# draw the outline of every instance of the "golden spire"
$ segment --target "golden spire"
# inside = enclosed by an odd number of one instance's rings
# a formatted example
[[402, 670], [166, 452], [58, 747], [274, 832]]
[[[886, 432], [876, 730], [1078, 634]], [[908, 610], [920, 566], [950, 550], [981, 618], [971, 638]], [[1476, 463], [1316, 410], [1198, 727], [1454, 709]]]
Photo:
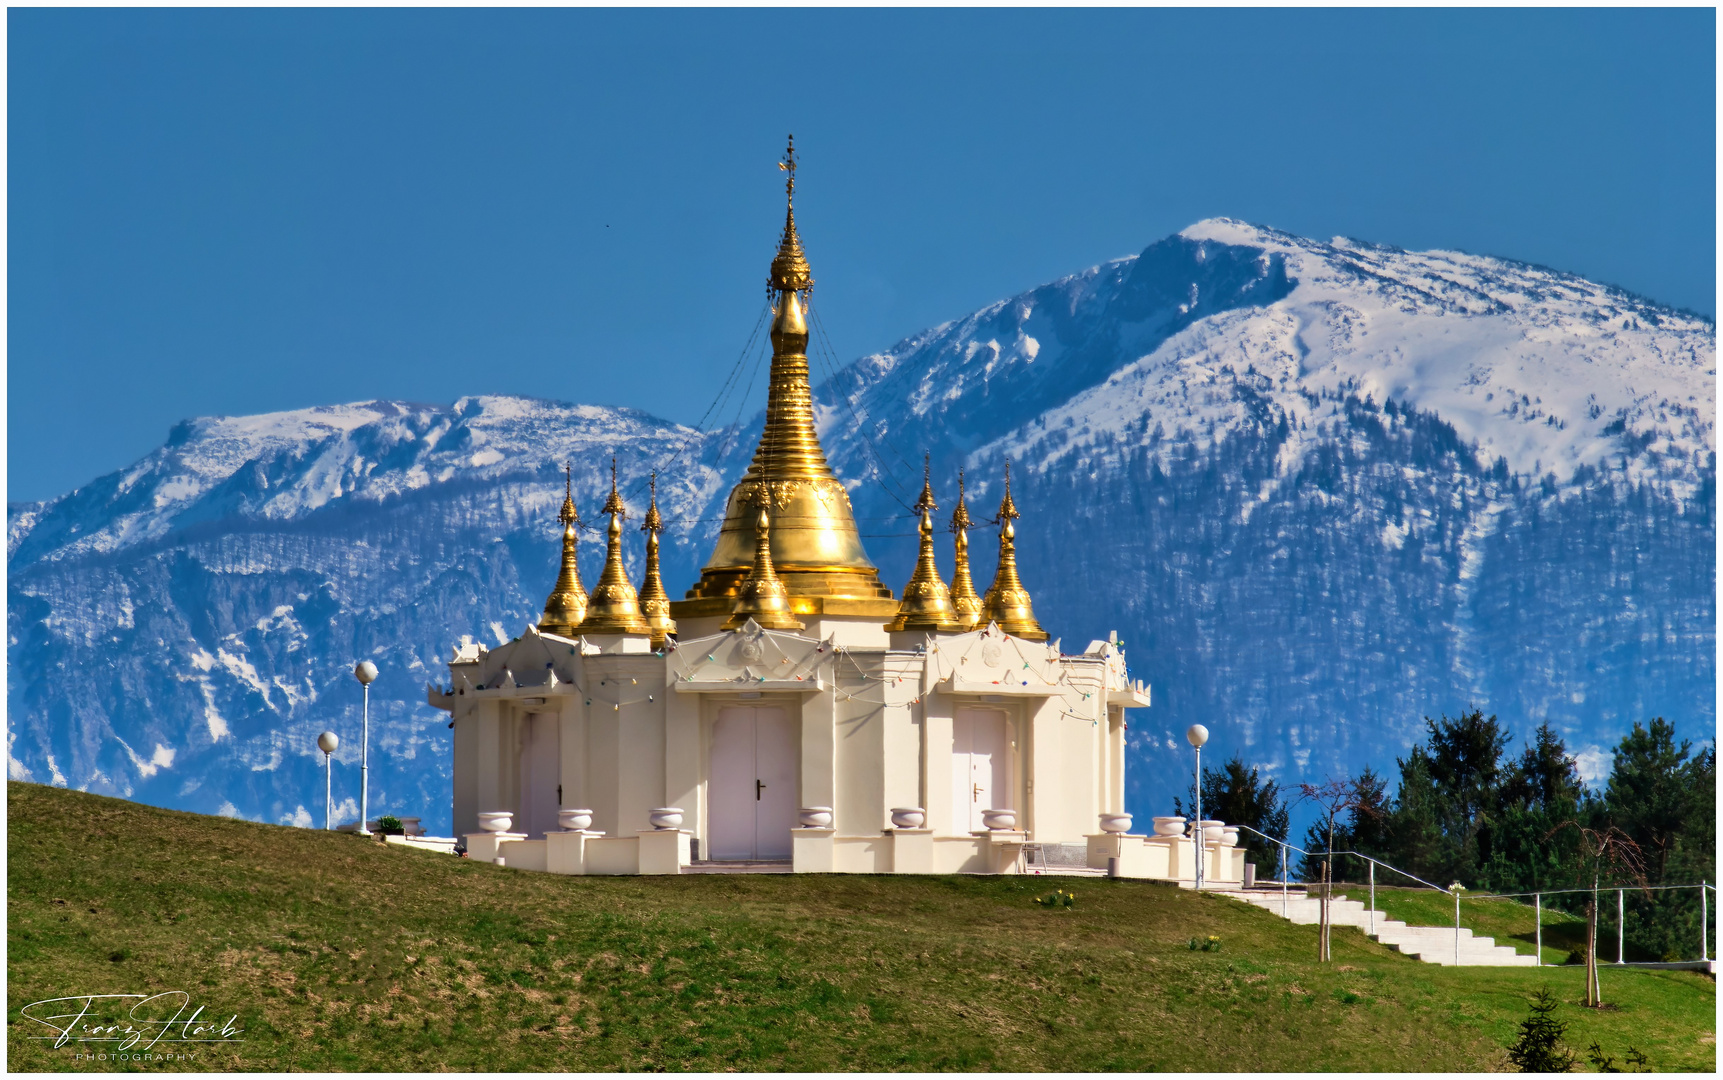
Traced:
[[1013, 520], [1021, 516], [1016, 509], [1010, 491], [1009, 460], [1005, 472], [1005, 493], [997, 516], [1001, 525], [999, 559], [995, 579], [983, 601], [982, 623], [993, 622], [1008, 634], [1030, 640], [1044, 641], [1049, 637], [1034, 618], [1029, 594], [1019, 578], [1015, 557]]
[[756, 519], [755, 558], [751, 571], [740, 587], [732, 607], [732, 613], [720, 629], [728, 631], [739, 629], [751, 618], [765, 629], [798, 630], [805, 627], [793, 614], [788, 592], [775, 573], [771, 556], [770, 523], [766, 507], [762, 498]]
[[635, 590], [627, 577], [621, 550], [622, 519], [626, 517], [626, 507], [617, 489], [615, 456], [611, 463], [612, 484], [610, 494], [601, 511], [610, 516], [606, 560], [600, 579], [588, 599], [586, 616], [576, 629], [583, 635], [618, 634], [651, 635], [652, 628], [643, 617]]
[[924, 454], [924, 488], [918, 501], [913, 508], [919, 515], [920, 551], [916, 568], [911, 579], [905, 587], [896, 618], [885, 626], [888, 631], [902, 631], [907, 630], [952, 632], [967, 629], [966, 625], [953, 606], [949, 590], [938, 574], [932, 536], [933, 530], [931, 514], [937, 507], [931, 487], [929, 463]]
[[[796, 611], [831, 613], [840, 608], [851, 613], [891, 617], [897, 608], [862, 546], [846, 488], [833, 475], [821, 447], [814, 422], [807, 353], [809, 330], [804, 301], [814, 282], [796, 230], [792, 201], [788, 202], [784, 232], [767, 282], [775, 297], [771, 336], [773, 355], [764, 428], [752, 462], [730, 494], [717, 543], [699, 582], [672, 608], [679, 619], [726, 612], [754, 568], [758, 511], [771, 512], [772, 559]], [[787, 198], [793, 201], [795, 162], [792, 142], [780, 167], [788, 174]]]
[[557, 517], [563, 528], [561, 571], [552, 592], [546, 602], [539, 630], [569, 637], [574, 636], [576, 627], [585, 616], [588, 600], [580, 580], [578, 569], [578, 534], [579, 518], [572, 496], [571, 465], [565, 465], [565, 500]]
[[950, 529], [954, 535], [956, 566], [950, 588], [951, 601], [958, 620], [965, 629], [973, 629], [979, 621], [983, 608], [982, 600], [975, 592], [970, 569], [966, 531], [973, 523], [966, 506], [964, 475], [960, 468], [960, 488], [959, 499], [951, 518]]
[[651, 492], [649, 506], [641, 528], [646, 534], [646, 559], [645, 572], [639, 598], [640, 610], [652, 630], [654, 648], [663, 646], [667, 635], [676, 634], [676, 624], [670, 615], [670, 601], [662, 583], [659, 561], [659, 533], [664, 525], [656, 503], [656, 475], [654, 471], [651, 475]]

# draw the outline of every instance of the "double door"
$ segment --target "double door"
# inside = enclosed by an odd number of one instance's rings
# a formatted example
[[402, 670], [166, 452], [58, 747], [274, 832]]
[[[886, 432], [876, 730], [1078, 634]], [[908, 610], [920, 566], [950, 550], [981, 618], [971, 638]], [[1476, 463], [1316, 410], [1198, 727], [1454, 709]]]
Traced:
[[559, 828], [557, 813], [560, 808], [560, 757], [559, 716], [553, 713], [532, 713], [522, 717], [519, 744], [518, 775], [520, 779], [518, 812], [511, 831], [537, 837]]
[[765, 707], [724, 707], [719, 713], [713, 729], [708, 774], [709, 858], [716, 860], [786, 860], [791, 857], [792, 833], [799, 803], [794, 731], [785, 709]]
[[1011, 791], [1009, 751], [1006, 716], [1000, 711], [960, 706], [956, 711], [953, 724], [952, 788], [955, 832], [962, 834], [986, 829], [982, 815], [985, 810], [1014, 808]]

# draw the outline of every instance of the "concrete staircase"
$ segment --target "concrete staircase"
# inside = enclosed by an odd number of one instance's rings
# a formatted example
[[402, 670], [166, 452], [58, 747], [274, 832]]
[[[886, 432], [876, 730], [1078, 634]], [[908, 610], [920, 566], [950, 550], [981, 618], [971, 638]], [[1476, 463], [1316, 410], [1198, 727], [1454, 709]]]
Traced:
[[[1536, 966], [1536, 956], [1519, 954], [1513, 947], [1496, 945], [1492, 937], [1478, 937], [1464, 927], [1457, 931], [1451, 926], [1410, 926], [1376, 911], [1373, 916], [1365, 904], [1336, 893], [1330, 902], [1330, 919], [1333, 926], [1355, 926], [1375, 940], [1425, 962], [1465, 966]], [[1300, 889], [1290, 889], [1283, 895], [1279, 888], [1256, 888], [1248, 890], [1214, 890], [1222, 894], [1258, 906], [1300, 925], [1319, 924], [1321, 900]]]

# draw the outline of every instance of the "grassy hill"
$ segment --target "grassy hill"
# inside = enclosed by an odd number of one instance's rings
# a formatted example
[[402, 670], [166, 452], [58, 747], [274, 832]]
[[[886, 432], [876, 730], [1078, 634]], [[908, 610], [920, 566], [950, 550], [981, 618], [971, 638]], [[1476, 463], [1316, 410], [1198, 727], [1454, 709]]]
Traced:
[[[1334, 964], [1313, 963], [1315, 932], [1228, 899], [1139, 882], [1008, 877], [702, 876], [675, 878], [570, 878], [503, 869], [353, 837], [186, 814], [37, 785], [8, 784], [8, 1065], [12, 1070], [113, 1069], [37, 1038], [47, 1030], [19, 1013], [30, 1002], [71, 995], [184, 990], [219, 1023], [235, 1013], [243, 1041], [197, 1044], [174, 1068], [282, 1070], [941, 1069], [1044, 1070], [1464, 1070], [1500, 1068], [1531, 991], [1547, 982], [1559, 998], [1576, 1049], [1595, 1039], [1619, 1058], [1632, 1043], [1658, 1068], [1712, 1072], [1715, 1062], [1715, 983], [1693, 972], [1604, 971], [1607, 1011], [1583, 1010], [1579, 969], [1442, 969], [1397, 956], [1345, 928], [1335, 933]], [[1062, 884], [1078, 896], [1072, 910], [1043, 910], [1031, 899]], [[1191, 951], [1188, 941], [1218, 936], [1219, 951]]]

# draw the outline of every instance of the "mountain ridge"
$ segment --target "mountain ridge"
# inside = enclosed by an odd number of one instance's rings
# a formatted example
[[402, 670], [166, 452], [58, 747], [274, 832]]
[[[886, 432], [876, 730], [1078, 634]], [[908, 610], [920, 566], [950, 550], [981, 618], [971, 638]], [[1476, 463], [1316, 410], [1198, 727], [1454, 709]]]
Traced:
[[[1420, 715], [1476, 703], [1559, 726], [1584, 756], [1650, 708], [1714, 728], [1715, 355], [1712, 323], [1561, 272], [1487, 257], [1309, 240], [1227, 219], [1208, 219], [1144, 249], [1002, 300], [844, 365], [816, 332], [816, 421], [886, 582], [899, 589], [915, 559], [907, 507], [926, 451], [948, 510], [958, 467], [967, 470], [973, 512], [984, 521], [1008, 457], [1020, 506], [1019, 557], [1044, 625], [1069, 641], [1125, 633], [1136, 673], [1156, 684], [1157, 707], [1132, 720], [1132, 808], [1155, 813], [1179, 785], [1176, 732], [1198, 718], [1283, 781], [1376, 762], [1409, 743]], [[356, 720], [350, 663], [370, 655], [386, 673], [374, 690], [374, 803], [437, 821], [446, 811], [447, 753], [421, 692], [461, 633], [504, 639], [534, 618], [553, 577], [562, 460], [573, 459], [576, 502], [590, 514], [607, 488], [611, 452], [632, 501], [659, 468], [666, 581], [676, 596], [709, 552], [729, 486], [749, 459], [760, 421], [701, 432], [636, 410], [472, 394], [446, 406], [382, 401], [183, 422], [141, 461], [50, 501], [8, 506], [9, 766], [14, 777], [41, 776], [174, 805], [303, 822], [317, 767], [314, 732]], [[21, 670], [101, 672], [93, 687], [19, 678]], [[973, 539], [977, 585], [991, 575], [992, 543]], [[581, 547], [589, 582], [602, 552], [590, 530]], [[638, 578], [641, 545], [630, 527], [625, 551]]]

